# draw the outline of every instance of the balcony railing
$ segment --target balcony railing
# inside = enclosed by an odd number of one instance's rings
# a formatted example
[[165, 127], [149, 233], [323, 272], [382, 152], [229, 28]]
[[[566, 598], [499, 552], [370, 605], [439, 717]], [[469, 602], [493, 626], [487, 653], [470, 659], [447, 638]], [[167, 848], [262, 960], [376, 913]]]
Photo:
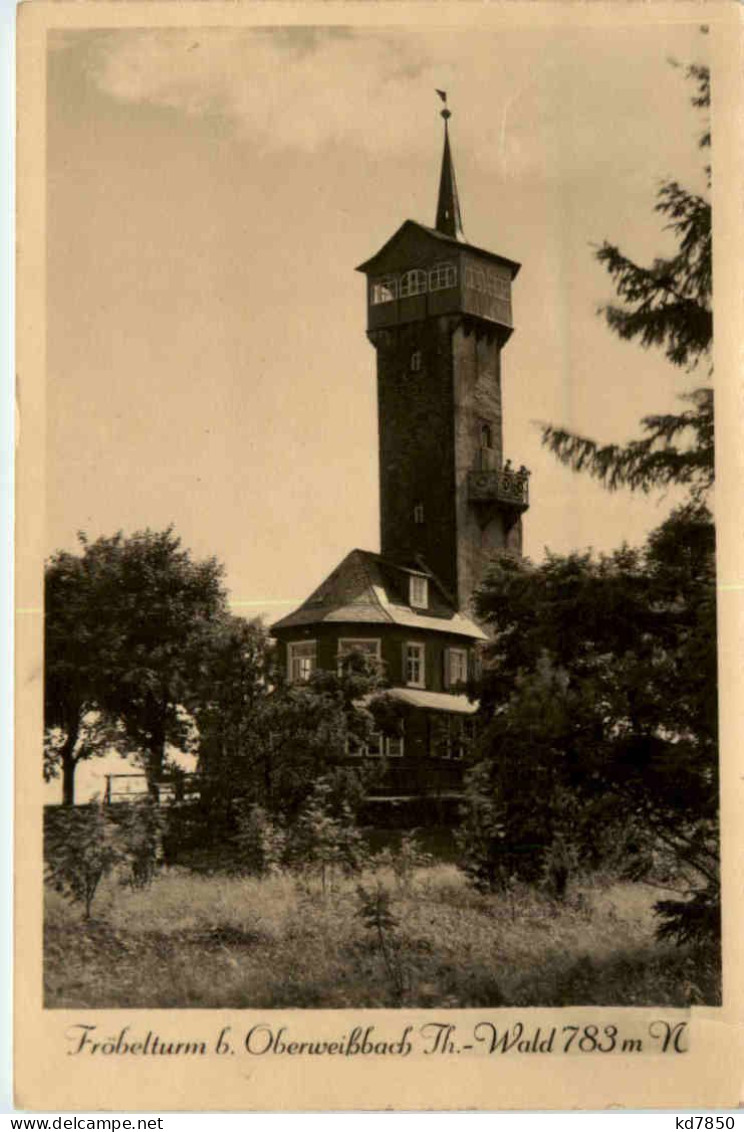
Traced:
[[514, 471], [508, 466], [500, 470], [473, 470], [468, 473], [468, 498], [475, 502], [497, 502], [521, 510], [526, 510], [529, 505], [529, 472], [524, 467]]

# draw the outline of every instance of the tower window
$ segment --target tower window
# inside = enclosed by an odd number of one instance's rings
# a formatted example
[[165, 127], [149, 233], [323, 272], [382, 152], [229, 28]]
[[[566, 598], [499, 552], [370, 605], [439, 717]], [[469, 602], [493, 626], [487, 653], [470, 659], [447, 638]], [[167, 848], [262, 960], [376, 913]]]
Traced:
[[315, 640], [290, 643], [288, 647], [288, 677], [291, 682], [306, 682], [316, 667], [317, 649], [317, 644]]
[[401, 276], [400, 283], [400, 296], [405, 297], [425, 293], [427, 289], [427, 275], [425, 271], [420, 269], [413, 269], [406, 272]]
[[409, 595], [409, 599], [411, 606], [424, 609], [428, 607], [428, 579], [424, 577], [416, 575], [410, 576]]
[[481, 426], [481, 447], [484, 449], [492, 449], [493, 443], [492, 429], [490, 423], [483, 423]]
[[455, 265], [451, 263], [440, 263], [430, 270], [429, 275], [429, 286], [430, 292], [455, 286], [457, 282], [457, 269]]
[[465, 286], [472, 289], [482, 292], [486, 292], [486, 278], [483, 270], [474, 267], [468, 266], [465, 271]]
[[411, 372], [420, 372], [422, 368], [422, 352], [417, 350], [412, 353], [410, 360], [410, 368]]
[[417, 503], [414, 507], [413, 513], [414, 519], [414, 524], [420, 525], [424, 523], [424, 505], [421, 503]]
[[395, 300], [397, 296], [398, 281], [396, 277], [392, 276], [388, 276], [373, 281], [372, 286], [372, 295], [371, 300], [373, 305], [377, 305]]
[[487, 292], [497, 298], [508, 300], [510, 297], [509, 281], [492, 270], [488, 272], [487, 281]]
[[407, 685], [421, 688], [425, 687], [425, 646], [420, 643], [409, 643], [404, 644], [404, 677]]

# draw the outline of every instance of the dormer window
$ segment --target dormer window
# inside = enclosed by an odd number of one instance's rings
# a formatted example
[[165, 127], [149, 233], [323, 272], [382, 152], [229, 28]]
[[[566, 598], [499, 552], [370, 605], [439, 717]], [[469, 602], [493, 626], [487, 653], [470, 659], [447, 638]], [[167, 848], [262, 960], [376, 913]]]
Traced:
[[410, 576], [409, 593], [409, 597], [410, 605], [415, 608], [426, 609], [428, 606], [428, 578], [417, 575]]
[[414, 521], [415, 525], [422, 525], [424, 522], [424, 505], [421, 503], [417, 503], [414, 507], [413, 511]]
[[445, 262], [437, 264], [429, 273], [429, 287], [430, 291], [435, 291], [455, 286], [457, 282], [457, 269], [455, 264]]
[[420, 372], [422, 368], [422, 352], [417, 350], [412, 353], [410, 360], [410, 368], [411, 372]]
[[395, 300], [397, 296], [398, 281], [396, 277], [392, 276], [375, 279], [372, 284], [371, 297], [371, 301], [373, 305], [377, 305]]
[[426, 292], [427, 288], [427, 275], [426, 271], [419, 269], [413, 269], [406, 272], [401, 276], [400, 283], [400, 297], [406, 297], [421, 294]]

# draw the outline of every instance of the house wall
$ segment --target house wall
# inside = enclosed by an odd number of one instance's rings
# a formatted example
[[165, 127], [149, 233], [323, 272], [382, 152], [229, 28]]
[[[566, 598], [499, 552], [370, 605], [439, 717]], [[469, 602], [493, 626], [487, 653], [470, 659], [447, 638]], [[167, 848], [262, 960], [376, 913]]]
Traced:
[[445, 652], [447, 648], [467, 648], [471, 665], [474, 654], [472, 639], [461, 636], [387, 624], [372, 625], [341, 623], [321, 624], [295, 629], [286, 629], [277, 634], [278, 662], [283, 672], [288, 673], [288, 645], [292, 642], [312, 640], [317, 641], [317, 667], [336, 672], [339, 640], [343, 638], [362, 639], [379, 639], [381, 643], [381, 656], [385, 675], [391, 686], [404, 686], [403, 651], [406, 642], [424, 643], [425, 649], [425, 688], [430, 691], [445, 692], [449, 690], [445, 683]]

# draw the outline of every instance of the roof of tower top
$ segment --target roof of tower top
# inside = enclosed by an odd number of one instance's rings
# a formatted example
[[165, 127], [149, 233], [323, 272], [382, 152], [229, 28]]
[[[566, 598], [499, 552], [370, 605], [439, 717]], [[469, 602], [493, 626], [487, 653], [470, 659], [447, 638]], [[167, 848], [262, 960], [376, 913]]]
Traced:
[[508, 268], [513, 280], [522, 266], [517, 262], [470, 243], [465, 238], [462, 222], [462, 215], [449, 136], [448, 122], [451, 114], [446, 105], [446, 91], [436, 91], [446, 106], [441, 112], [444, 123], [444, 140], [435, 225], [433, 228], [410, 219], [406, 220], [373, 256], [358, 266], [356, 270], [366, 274], [374, 273], [380, 268], [385, 271], [390, 252], [394, 249], [399, 249], [398, 254], [405, 251], [401, 244], [404, 234], [408, 234], [407, 244], [418, 235], [419, 240], [433, 237], [446, 245], [458, 246]]

